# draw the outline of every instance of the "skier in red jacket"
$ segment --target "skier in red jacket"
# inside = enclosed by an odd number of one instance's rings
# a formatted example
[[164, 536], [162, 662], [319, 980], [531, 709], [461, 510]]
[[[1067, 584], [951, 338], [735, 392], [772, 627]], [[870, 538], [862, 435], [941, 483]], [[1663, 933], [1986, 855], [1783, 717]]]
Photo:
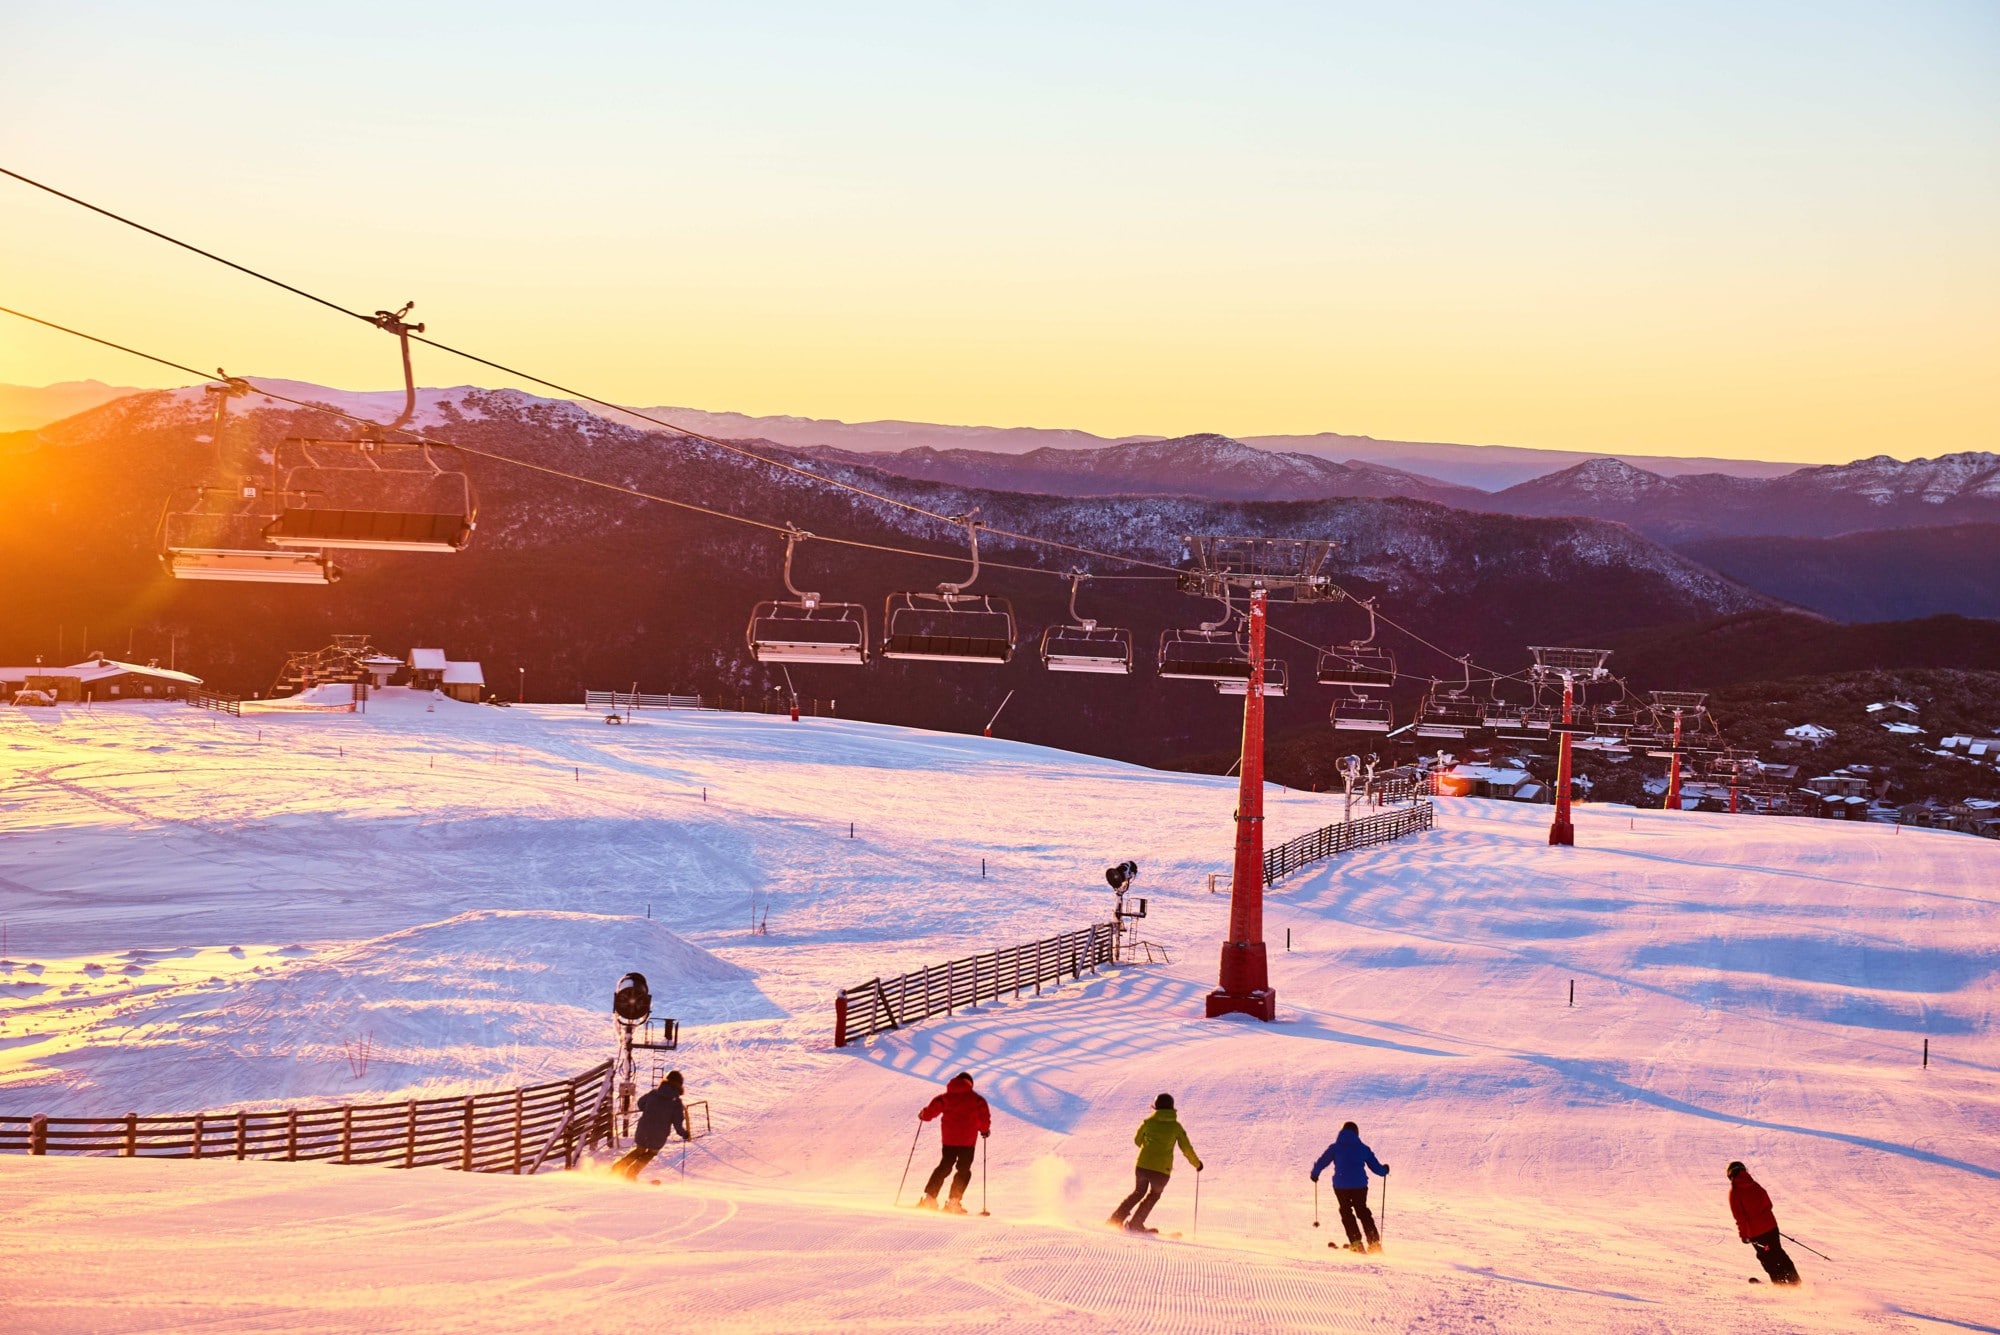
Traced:
[[[975, 1092], [972, 1075], [962, 1071], [948, 1082], [946, 1092], [932, 1099], [917, 1116], [925, 1122], [941, 1117], [942, 1158], [930, 1177], [917, 1208], [940, 1209], [948, 1213], [965, 1214], [962, 1198], [970, 1180], [974, 1154], [979, 1138], [990, 1135], [990, 1110], [986, 1100]], [[955, 1170], [949, 1201], [940, 1206], [937, 1197], [943, 1182]]]
[[1733, 1160], [1725, 1169], [1730, 1182], [1730, 1206], [1742, 1241], [1753, 1246], [1760, 1262], [1773, 1284], [1794, 1285], [1800, 1283], [1800, 1276], [1794, 1263], [1782, 1247], [1781, 1236], [1769, 1195], [1749, 1174], [1744, 1164]]

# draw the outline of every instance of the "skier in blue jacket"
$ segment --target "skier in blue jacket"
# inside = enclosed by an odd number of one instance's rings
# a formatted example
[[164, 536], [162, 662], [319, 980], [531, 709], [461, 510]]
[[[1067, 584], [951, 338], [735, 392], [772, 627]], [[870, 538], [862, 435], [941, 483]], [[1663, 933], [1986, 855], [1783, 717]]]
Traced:
[[1358, 1252], [1381, 1251], [1380, 1235], [1367, 1202], [1368, 1184], [1366, 1173], [1370, 1170], [1385, 1178], [1389, 1173], [1389, 1166], [1378, 1161], [1372, 1150], [1360, 1139], [1356, 1122], [1345, 1122], [1337, 1137], [1313, 1165], [1310, 1176], [1315, 1183], [1330, 1162], [1333, 1166], [1332, 1184], [1339, 1207], [1340, 1219], [1349, 1241], [1346, 1248]]

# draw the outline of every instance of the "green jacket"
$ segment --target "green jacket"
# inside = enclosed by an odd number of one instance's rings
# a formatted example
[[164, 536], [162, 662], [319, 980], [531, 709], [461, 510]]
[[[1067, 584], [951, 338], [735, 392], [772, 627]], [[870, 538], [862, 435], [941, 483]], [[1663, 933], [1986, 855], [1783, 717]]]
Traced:
[[1140, 1149], [1136, 1167], [1170, 1175], [1174, 1166], [1173, 1150], [1177, 1144], [1190, 1163], [1200, 1170], [1203, 1163], [1193, 1149], [1185, 1131], [1178, 1122], [1176, 1112], [1170, 1108], [1153, 1112], [1140, 1126], [1134, 1137], [1134, 1142]]

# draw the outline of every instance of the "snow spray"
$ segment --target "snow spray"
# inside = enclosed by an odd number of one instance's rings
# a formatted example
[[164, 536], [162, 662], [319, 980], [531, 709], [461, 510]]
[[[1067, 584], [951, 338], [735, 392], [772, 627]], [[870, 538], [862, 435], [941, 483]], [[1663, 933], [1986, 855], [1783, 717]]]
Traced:
[[1037, 1157], [1030, 1167], [1030, 1183], [1034, 1204], [1033, 1219], [1038, 1222], [1068, 1223], [1074, 1206], [1081, 1197], [1084, 1183], [1081, 1174], [1063, 1158], [1050, 1152]]

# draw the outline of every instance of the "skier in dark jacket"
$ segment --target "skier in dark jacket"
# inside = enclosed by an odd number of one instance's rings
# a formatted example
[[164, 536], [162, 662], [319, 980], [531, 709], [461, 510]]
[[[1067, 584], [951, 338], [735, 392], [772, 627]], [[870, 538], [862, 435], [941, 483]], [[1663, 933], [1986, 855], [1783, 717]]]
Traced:
[[1135, 1169], [1135, 1187], [1106, 1221], [1108, 1226], [1125, 1228], [1128, 1232], [1152, 1234], [1159, 1230], [1147, 1227], [1146, 1220], [1170, 1181], [1176, 1147], [1200, 1173], [1204, 1165], [1193, 1149], [1184, 1127], [1179, 1124], [1173, 1097], [1163, 1092], [1156, 1097], [1153, 1113], [1143, 1121], [1134, 1136], [1134, 1142], [1139, 1148]]
[[683, 1096], [684, 1078], [678, 1070], [669, 1071], [660, 1086], [638, 1099], [640, 1116], [634, 1132], [634, 1148], [615, 1163], [611, 1171], [633, 1181], [665, 1144], [670, 1134], [677, 1132], [684, 1141], [689, 1139]]
[[1781, 1235], [1769, 1195], [1749, 1174], [1743, 1163], [1733, 1160], [1725, 1169], [1730, 1182], [1730, 1206], [1742, 1241], [1753, 1247], [1762, 1266], [1773, 1285], [1795, 1285], [1800, 1283], [1800, 1275], [1794, 1263], [1782, 1246]]
[[1333, 1166], [1332, 1186], [1339, 1208], [1340, 1220], [1348, 1238], [1348, 1249], [1358, 1252], [1381, 1251], [1381, 1243], [1376, 1223], [1367, 1202], [1368, 1190], [1367, 1170], [1386, 1178], [1390, 1166], [1379, 1162], [1370, 1147], [1361, 1141], [1356, 1123], [1349, 1120], [1313, 1166], [1310, 1176], [1315, 1183], [1330, 1162]]
[[[970, 1074], [963, 1071], [949, 1081], [945, 1093], [935, 1097], [917, 1114], [922, 1122], [941, 1118], [942, 1157], [929, 1179], [917, 1208], [940, 1209], [948, 1213], [965, 1214], [962, 1199], [970, 1180], [974, 1155], [979, 1138], [990, 1135], [991, 1121], [988, 1102], [974, 1091], [974, 1081]], [[937, 1195], [947, 1176], [954, 1174], [949, 1200], [940, 1207]]]

